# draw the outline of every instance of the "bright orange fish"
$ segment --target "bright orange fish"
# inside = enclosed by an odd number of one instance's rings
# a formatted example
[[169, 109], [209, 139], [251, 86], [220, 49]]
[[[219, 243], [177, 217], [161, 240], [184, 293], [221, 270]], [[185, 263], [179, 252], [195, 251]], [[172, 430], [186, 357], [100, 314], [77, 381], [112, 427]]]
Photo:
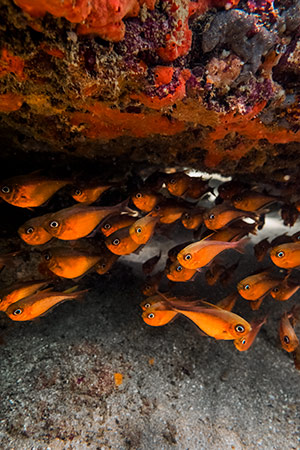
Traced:
[[109, 236], [119, 229], [129, 227], [136, 221], [136, 217], [134, 217], [128, 214], [117, 214], [119, 215], [115, 215], [108, 217], [102, 222], [101, 227], [101, 231], [106, 237]]
[[188, 229], [198, 229], [203, 222], [203, 215], [206, 210], [203, 208], [196, 208], [188, 212], [183, 213], [181, 217], [181, 221], [184, 227]]
[[42, 205], [60, 189], [70, 183], [69, 181], [63, 180], [57, 180], [45, 177], [35, 173], [26, 175], [14, 177], [3, 182], [0, 188], [0, 197], [6, 202], [18, 207], [27, 208], [37, 207]]
[[161, 257], [161, 250], [160, 253], [149, 259], [144, 263], [143, 262], [142, 269], [144, 274], [147, 275], [153, 272], [154, 269]]
[[71, 195], [75, 201], [82, 203], [89, 204], [93, 203], [99, 199], [102, 194], [103, 193], [112, 187], [112, 185], [107, 185], [100, 183], [95, 183], [87, 187], [79, 186], [74, 187], [74, 188]]
[[109, 207], [98, 207], [88, 206], [84, 204], [78, 204], [51, 214], [49, 218], [43, 223], [43, 226], [52, 236], [62, 240], [75, 240], [87, 236], [98, 226], [101, 221], [111, 214], [118, 212], [125, 208], [127, 202], [123, 202], [117, 205]]
[[137, 208], [144, 212], [148, 212], [152, 211], [155, 206], [162, 200], [162, 196], [159, 194], [154, 193], [150, 190], [144, 188], [137, 192], [131, 197], [132, 201]]
[[282, 201], [279, 197], [272, 196], [251, 191], [247, 191], [242, 193], [237, 194], [236, 196], [232, 198], [232, 202], [235, 208], [245, 211], [250, 211], [254, 212], [266, 207], [275, 202]]
[[270, 252], [270, 257], [274, 264], [281, 268], [287, 269], [294, 268], [300, 266], [300, 242], [289, 243], [280, 245], [272, 248]]
[[170, 299], [169, 303], [172, 309], [178, 313], [185, 316], [191, 320], [206, 334], [219, 340], [234, 340], [247, 334], [251, 329], [251, 325], [241, 317], [229, 311], [220, 308], [209, 303], [210, 307], [204, 306], [196, 306], [190, 311], [182, 307], [180, 309], [176, 308], [176, 301], [171, 301]]
[[180, 196], [184, 195], [190, 186], [191, 181], [191, 177], [189, 177], [186, 173], [182, 172], [177, 172], [179, 173], [170, 174], [166, 180], [166, 187], [170, 194], [180, 197]]
[[47, 214], [42, 216], [33, 218], [24, 223], [18, 230], [19, 235], [23, 241], [30, 245], [41, 245], [50, 241], [53, 237], [47, 230], [43, 228], [42, 224], [50, 218], [51, 214]]
[[109, 250], [113, 253], [117, 255], [127, 255], [134, 252], [138, 249], [140, 245], [134, 241], [130, 235], [128, 228], [123, 228], [118, 230], [109, 236], [105, 240], [105, 244]]
[[67, 300], [75, 299], [81, 296], [85, 291], [67, 292], [69, 291], [61, 292], [55, 292], [50, 288], [24, 298], [10, 305], [5, 312], [12, 320], [17, 321], [25, 321], [32, 320], [47, 313], [51, 309], [55, 306]]
[[142, 313], [142, 317], [145, 323], [152, 326], [161, 326], [165, 325], [173, 320], [178, 314], [178, 313], [172, 310], [164, 310], [156, 309], [156, 307], [152, 308], [150, 308], [146, 310]]
[[292, 352], [293, 351], [298, 347], [299, 343], [299, 341], [297, 337], [294, 329], [290, 321], [288, 313], [284, 313], [281, 318], [279, 329], [279, 335], [282, 347], [282, 348], [288, 352]]
[[48, 282], [43, 280], [34, 280], [36, 281], [31, 281], [16, 283], [3, 290], [0, 294], [0, 311], [5, 311], [12, 304], [23, 298], [28, 296], [34, 293], [48, 284]]
[[195, 269], [188, 269], [184, 267], [176, 260], [170, 264], [165, 270], [166, 275], [169, 280], [175, 282], [183, 282], [190, 281], [194, 276], [197, 272], [197, 270]]
[[267, 317], [266, 315], [263, 319], [254, 320], [250, 322], [251, 328], [252, 328], [250, 332], [243, 337], [237, 338], [239, 339], [234, 340], [234, 344], [236, 348], [240, 351], [245, 351], [249, 349], [252, 345], [255, 339], [261, 328], [267, 321]]
[[289, 298], [297, 292], [300, 287], [300, 284], [288, 279], [284, 279], [281, 284], [273, 288], [270, 292], [270, 294], [275, 300], [284, 301], [288, 300]]
[[255, 301], [268, 294], [274, 287], [279, 285], [282, 280], [272, 275], [269, 270], [265, 270], [261, 272], [250, 276], [240, 281], [237, 285], [237, 289], [240, 295], [245, 299], [251, 301]]
[[108, 272], [112, 267], [119, 257], [119, 255], [117, 255], [109, 251], [108, 248], [105, 247], [101, 249], [101, 254], [100, 259], [96, 265], [94, 266], [94, 270], [100, 275], [102, 275]]
[[248, 212], [239, 210], [225, 204], [221, 204], [216, 206], [205, 212], [203, 216], [206, 227], [211, 230], [218, 230], [230, 224], [238, 219], [243, 218], [249, 217], [256, 221], [258, 220], [258, 216], [252, 212]]
[[246, 239], [234, 242], [230, 242], [212, 241], [207, 239], [190, 244], [178, 253], [177, 258], [181, 265], [189, 269], [197, 269], [206, 266], [214, 258], [220, 253], [226, 250], [233, 249], [243, 253], [244, 246], [248, 243], [248, 239]]
[[65, 248], [63, 247], [56, 247], [51, 249], [45, 250], [42, 254], [42, 258], [46, 265], [49, 270], [55, 274], [60, 277], [71, 279], [79, 277], [86, 273], [89, 270], [100, 260], [101, 256], [100, 254], [92, 254], [85, 250]]
[[191, 208], [189, 204], [180, 202], [174, 199], [168, 199], [156, 205], [151, 213], [152, 217], [159, 217], [160, 222], [163, 223], [168, 224], [172, 223], [181, 218], [182, 214], [187, 211]]
[[154, 232], [155, 227], [159, 219], [158, 217], [153, 217], [148, 214], [140, 219], [139, 219], [132, 224], [129, 229], [129, 233], [132, 239], [139, 245], [146, 244], [152, 236]]

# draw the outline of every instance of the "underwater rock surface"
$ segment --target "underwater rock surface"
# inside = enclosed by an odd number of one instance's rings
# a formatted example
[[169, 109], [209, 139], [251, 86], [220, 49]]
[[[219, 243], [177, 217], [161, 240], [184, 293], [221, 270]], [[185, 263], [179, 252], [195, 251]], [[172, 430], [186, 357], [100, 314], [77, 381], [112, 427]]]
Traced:
[[299, 164], [299, 46], [300, 0], [272, 1], [207, 0], [203, 1], [171, 0], [158, 1], [128, 0], [107, 1], [103, 0], [52, 1], [0, 0], [1, 25], [0, 30], [0, 92], [1, 132], [17, 149], [63, 151], [98, 159], [124, 158], [138, 164], [145, 160], [152, 165], [184, 165], [224, 173], [262, 172], [271, 177], [274, 171]]

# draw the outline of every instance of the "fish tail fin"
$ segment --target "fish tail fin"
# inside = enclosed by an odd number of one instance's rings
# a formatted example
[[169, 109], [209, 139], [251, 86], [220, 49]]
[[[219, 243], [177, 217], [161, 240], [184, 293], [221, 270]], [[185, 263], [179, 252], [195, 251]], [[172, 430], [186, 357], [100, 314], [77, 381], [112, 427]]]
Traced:
[[245, 252], [245, 248], [247, 245], [251, 240], [250, 238], [246, 238], [241, 240], [233, 242], [233, 248], [237, 251], [241, 253], [243, 253]]

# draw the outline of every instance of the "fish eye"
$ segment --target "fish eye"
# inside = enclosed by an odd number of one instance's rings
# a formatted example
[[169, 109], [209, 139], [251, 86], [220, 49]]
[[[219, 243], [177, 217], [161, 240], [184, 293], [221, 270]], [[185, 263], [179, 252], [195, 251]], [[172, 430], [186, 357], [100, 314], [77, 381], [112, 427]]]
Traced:
[[152, 319], [156, 316], [155, 315], [154, 313], [150, 313], [146, 316], [150, 319]]
[[246, 343], [246, 339], [243, 339], [241, 342], [242, 345], [245, 345]]
[[80, 189], [76, 189], [75, 191], [75, 195], [78, 196], [82, 195], [82, 191]]
[[239, 324], [235, 326], [235, 330], [239, 333], [241, 333], [245, 331], [245, 329], [243, 325]]
[[111, 224], [110, 223], [106, 223], [103, 228], [106, 230], [109, 230], [111, 228]]
[[279, 258], [281, 258], [285, 256], [285, 255], [284, 251], [280, 251], [276, 253], [276, 256]]
[[189, 260], [192, 258], [191, 254], [186, 254], [184, 257], [184, 259], [188, 261]]
[[44, 255], [44, 259], [47, 261], [48, 261], [52, 258], [51, 257], [50, 253], [45, 253]]
[[34, 230], [34, 228], [32, 227], [30, 227], [26, 229], [26, 234], [32, 234]]
[[150, 303], [147, 303], [143, 306], [146, 308], [150, 308], [151, 304], [150, 306]]
[[184, 219], [188, 219], [186, 220], [190, 219], [190, 214], [186, 213], [184, 215]]
[[120, 239], [117, 238], [113, 240], [112, 243], [115, 247], [116, 246], [120, 244]]
[[243, 286], [244, 291], [245, 290], [249, 290], [250, 288], [250, 286], [251, 285], [247, 284]]
[[55, 228], [59, 227], [59, 223], [56, 221], [51, 221], [53, 222], [49, 222], [51, 223], [49, 224], [51, 228]]
[[13, 315], [20, 315], [23, 311], [23, 309], [19, 308], [13, 311]]
[[137, 227], [135, 230], [137, 234], [143, 233], [142, 232], [142, 228], [141, 227]]
[[241, 196], [236, 196], [235, 201], [240, 202], [242, 200]]
[[210, 214], [209, 217], [210, 220], [212, 220], [216, 217], [215, 216], [214, 214]]
[[290, 340], [288, 336], [286, 334], [283, 339], [286, 344], [289, 344], [290, 342]]
[[157, 205], [153, 208], [157, 211], [161, 210], [160, 209], [160, 206], [158, 205]]
[[178, 272], [182, 271], [183, 267], [180, 265], [178, 265], [176, 269], [177, 273]]
[[3, 186], [1, 189], [2, 193], [6, 194], [10, 193], [11, 190], [10, 189], [8, 186]]
[[134, 196], [139, 199], [140, 198], [142, 197], [142, 193], [138, 193]]
[[279, 289], [280, 288], [277, 287], [273, 288], [273, 292], [277, 293], [278, 291], [279, 293]]
[[176, 180], [177, 179], [172, 178], [170, 181], [170, 184], [175, 184]]

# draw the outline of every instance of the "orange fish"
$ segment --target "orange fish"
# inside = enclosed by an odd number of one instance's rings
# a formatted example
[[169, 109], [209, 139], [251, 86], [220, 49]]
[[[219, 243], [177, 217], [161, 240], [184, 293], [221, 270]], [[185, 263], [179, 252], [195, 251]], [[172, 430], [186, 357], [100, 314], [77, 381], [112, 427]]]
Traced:
[[189, 187], [190, 187], [191, 179], [186, 173], [182, 172], [177, 172], [179, 173], [170, 174], [166, 180], [166, 187], [170, 194], [180, 197], [185, 194]]
[[255, 301], [260, 299], [268, 294], [274, 287], [279, 285], [282, 280], [272, 275], [269, 270], [266, 270], [250, 276], [240, 281], [237, 285], [237, 289], [240, 295], [245, 299], [251, 301]]
[[183, 282], [190, 281], [194, 276], [197, 272], [197, 270], [195, 269], [188, 269], [184, 267], [176, 260], [173, 262], [167, 267], [166, 268], [165, 272], [167, 277], [170, 281], [177, 282]]
[[102, 222], [101, 227], [101, 231], [106, 237], [109, 236], [116, 231], [122, 228], [130, 227], [136, 220], [136, 218], [128, 214], [117, 214], [119, 215], [115, 215], [108, 217]]
[[177, 256], [179, 252], [187, 246], [194, 242], [192, 241], [186, 241], [188, 242], [183, 242], [185, 243], [178, 244], [170, 249], [168, 252], [168, 258], [173, 262], [177, 261]]
[[55, 292], [50, 288], [24, 298], [10, 305], [5, 312], [12, 320], [17, 321], [25, 321], [32, 320], [47, 313], [51, 309], [55, 306], [64, 301], [68, 300], [75, 299], [81, 296], [85, 291], [67, 292], [69, 291], [61, 292]]
[[147, 275], [151, 273], [154, 269], [154, 268], [160, 259], [161, 257], [161, 250], [160, 253], [149, 259], [144, 263], [143, 262], [142, 269], [144, 274]]
[[279, 329], [279, 335], [282, 347], [282, 348], [288, 352], [292, 352], [293, 351], [298, 347], [299, 343], [299, 341], [297, 337], [294, 329], [290, 321], [288, 313], [284, 313], [281, 318]]
[[254, 212], [266, 207], [275, 202], [282, 201], [279, 197], [272, 196], [251, 191], [247, 191], [238, 194], [232, 198], [232, 202], [235, 208], [241, 210]]
[[243, 218], [249, 217], [256, 221], [258, 220], [258, 216], [252, 212], [249, 212], [238, 210], [225, 204], [221, 204], [216, 206], [205, 212], [203, 216], [206, 227], [211, 230], [218, 230], [230, 224], [238, 219]]
[[248, 239], [232, 242], [211, 241], [207, 239], [190, 244], [178, 253], [177, 258], [181, 265], [189, 269], [197, 269], [206, 266], [215, 257], [220, 253], [225, 250], [234, 249], [242, 253], [244, 246], [248, 243]]
[[101, 256], [98, 254], [92, 254], [85, 250], [65, 248], [63, 247], [57, 247], [50, 249], [46, 250], [42, 253], [42, 257], [45, 262], [48, 269], [59, 277], [68, 278], [70, 279], [80, 277], [93, 267], [100, 260]]
[[282, 301], [286, 301], [287, 300], [299, 290], [300, 284], [292, 281], [288, 279], [285, 279], [281, 284], [275, 287], [270, 291], [270, 295], [276, 300]]
[[109, 207], [98, 207], [88, 206], [84, 204], [78, 204], [51, 214], [49, 218], [43, 223], [43, 227], [53, 236], [62, 240], [75, 240], [87, 236], [98, 226], [101, 221], [111, 214], [122, 211], [127, 203], [126, 201], [117, 205]]
[[94, 266], [94, 270], [100, 275], [102, 275], [108, 272], [112, 267], [119, 257], [119, 255], [117, 255], [111, 252], [105, 247], [101, 249], [101, 254], [100, 259], [96, 265]]
[[31, 281], [16, 283], [3, 290], [0, 294], [0, 311], [5, 311], [12, 304], [25, 297], [29, 296], [48, 284], [48, 282], [43, 280], [34, 280], [36, 281]]
[[147, 296], [151, 296], [156, 294], [161, 280], [164, 273], [162, 270], [161, 272], [157, 272], [157, 273], [149, 277], [149, 275], [146, 279], [146, 281], [142, 288], [142, 293]]
[[220, 340], [234, 340], [247, 334], [251, 329], [251, 325], [241, 317], [229, 311], [220, 308], [209, 303], [210, 307], [204, 306], [195, 306], [192, 311], [182, 307], [180, 309], [176, 307], [176, 301], [171, 301], [170, 299], [169, 303], [173, 311], [185, 316], [194, 322], [205, 334]]
[[200, 177], [190, 177], [190, 185], [187, 191], [186, 192], [186, 196], [192, 199], [197, 199], [201, 198], [204, 194], [208, 192], [212, 192], [213, 194], [213, 190], [209, 185], [209, 180], [204, 180]]
[[196, 208], [188, 212], [183, 213], [181, 217], [181, 221], [184, 227], [188, 229], [198, 229], [203, 222], [203, 215], [206, 210], [203, 208]]
[[131, 197], [132, 201], [137, 208], [144, 212], [148, 212], [152, 211], [155, 206], [162, 200], [162, 196], [159, 194], [154, 193], [150, 190], [144, 188], [137, 192]]
[[60, 189], [70, 183], [69, 181], [63, 180], [56, 180], [42, 176], [36, 173], [14, 177], [3, 182], [0, 188], [0, 197], [6, 202], [18, 207], [27, 208], [37, 207], [42, 205]]
[[255, 339], [261, 328], [267, 321], [267, 315], [263, 318], [258, 320], [251, 321], [250, 323], [251, 327], [251, 331], [243, 337], [237, 338], [239, 339], [234, 340], [234, 344], [236, 348], [240, 351], [245, 351], [249, 349], [252, 345]]
[[270, 252], [270, 257], [274, 264], [281, 268], [289, 269], [294, 268], [300, 266], [300, 242], [289, 243], [280, 245], [272, 248]]
[[160, 294], [156, 294], [142, 301], [140, 304], [141, 309], [144, 311], [155, 306], [160, 307], [162, 307], [163, 304], [166, 304], [161, 295]]
[[152, 236], [154, 232], [155, 227], [159, 219], [158, 217], [154, 217], [148, 214], [140, 219], [139, 219], [132, 224], [129, 229], [129, 233], [132, 239], [139, 245], [146, 244]]
[[235, 292], [227, 296], [218, 302], [216, 305], [217, 306], [222, 309], [229, 311], [233, 311], [232, 310], [236, 303], [238, 296], [239, 295]]
[[159, 217], [160, 222], [163, 223], [168, 224], [172, 223], [181, 218], [182, 214], [187, 211], [191, 208], [189, 204], [180, 202], [174, 199], [168, 199], [156, 205], [151, 213], [152, 217]]
[[173, 320], [178, 314], [178, 313], [172, 310], [166, 310], [168, 309], [162, 310], [158, 309], [157, 310], [155, 306], [154, 308], [150, 308], [146, 310], [142, 313], [142, 317], [145, 323], [152, 326], [161, 326], [165, 325]]
[[45, 230], [42, 225], [44, 222], [48, 220], [51, 214], [47, 214], [42, 216], [33, 218], [24, 223], [18, 230], [19, 235], [23, 241], [30, 245], [41, 245], [48, 242], [52, 239], [52, 235]]
[[263, 260], [266, 255], [268, 251], [271, 247], [271, 245], [268, 240], [268, 238], [265, 238], [257, 243], [254, 247], [254, 251], [257, 261], [260, 262]]
[[93, 183], [91, 185], [87, 187], [88, 186], [82, 187], [84, 186], [75, 186], [71, 194], [74, 200], [81, 203], [89, 204], [93, 203], [99, 199], [102, 194], [103, 193], [112, 187], [112, 185], [111, 184]]
[[134, 241], [130, 235], [128, 228], [123, 228], [118, 230], [109, 236], [105, 240], [105, 244], [109, 250], [113, 253], [117, 255], [127, 255], [134, 252], [138, 249], [140, 245]]

